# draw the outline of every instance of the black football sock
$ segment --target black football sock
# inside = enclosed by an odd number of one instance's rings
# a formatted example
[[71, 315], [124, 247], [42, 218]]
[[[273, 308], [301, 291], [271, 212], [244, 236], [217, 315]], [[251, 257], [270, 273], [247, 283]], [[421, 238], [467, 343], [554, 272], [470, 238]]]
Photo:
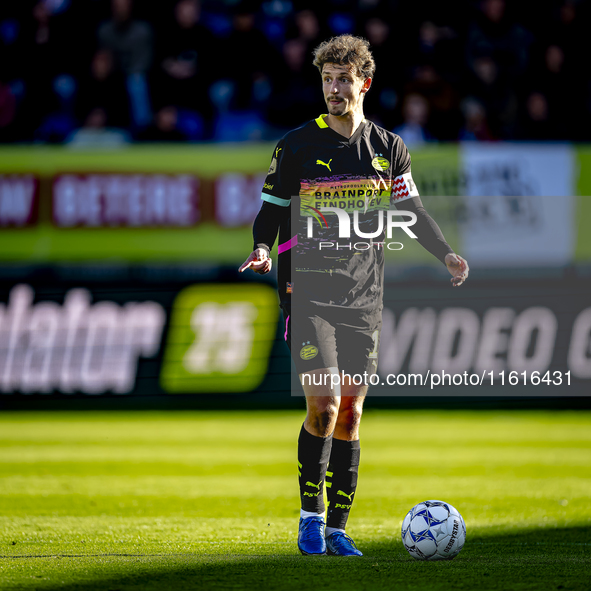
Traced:
[[315, 436], [311, 434], [302, 426], [298, 441], [298, 467], [301, 507], [305, 512], [324, 513], [325, 509], [323, 494], [323, 487], [332, 444], [332, 435], [325, 438]]
[[353, 502], [358, 480], [358, 470], [360, 459], [360, 441], [348, 441], [333, 439], [331, 454], [326, 478], [328, 509], [326, 525], [332, 528], [345, 529], [351, 507]]

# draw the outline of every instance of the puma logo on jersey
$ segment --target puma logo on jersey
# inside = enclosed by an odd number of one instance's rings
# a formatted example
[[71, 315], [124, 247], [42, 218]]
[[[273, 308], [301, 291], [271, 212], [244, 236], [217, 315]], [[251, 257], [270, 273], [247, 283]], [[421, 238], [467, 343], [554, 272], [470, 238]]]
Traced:
[[315, 484], [309, 481], [306, 482], [306, 486], [311, 486], [316, 488], [319, 490], [322, 483], [322, 479], [318, 484]]
[[282, 150], [282, 148], [276, 148], [275, 152], [275, 156], [277, 159], [278, 155], [278, 152]]
[[330, 172], [331, 171], [330, 164], [332, 161], [332, 159], [329, 160], [328, 163], [326, 163], [318, 159], [317, 158], [316, 164], [318, 165], [322, 165], [327, 167]]
[[352, 497], [355, 493], [355, 491], [354, 491], [348, 495], [342, 491], [338, 489], [337, 494], [345, 497], [349, 499], [350, 502], [352, 502]]

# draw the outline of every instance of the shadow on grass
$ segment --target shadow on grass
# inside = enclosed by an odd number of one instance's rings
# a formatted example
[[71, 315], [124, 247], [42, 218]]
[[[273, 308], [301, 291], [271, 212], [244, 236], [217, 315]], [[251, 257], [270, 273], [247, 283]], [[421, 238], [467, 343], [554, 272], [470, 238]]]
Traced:
[[454, 561], [436, 562], [420, 562], [411, 558], [399, 543], [385, 540], [360, 544], [365, 555], [361, 558], [305, 557], [299, 555], [294, 542], [294, 555], [263, 555], [263, 548], [260, 554], [199, 554], [143, 556], [110, 555], [62, 558], [60, 570], [63, 574], [59, 583], [40, 581], [18, 588], [69, 591], [112, 591], [225, 589], [339, 591], [374, 589], [419, 590], [477, 590], [485, 589], [508, 590], [591, 590], [591, 527], [544, 528], [492, 535], [469, 536], [462, 553]]

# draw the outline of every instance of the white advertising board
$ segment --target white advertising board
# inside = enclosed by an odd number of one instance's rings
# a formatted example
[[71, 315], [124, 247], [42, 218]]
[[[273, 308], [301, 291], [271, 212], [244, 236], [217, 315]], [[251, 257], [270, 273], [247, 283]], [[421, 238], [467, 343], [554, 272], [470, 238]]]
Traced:
[[473, 143], [461, 145], [460, 161], [466, 180], [466, 193], [465, 197], [466, 215], [461, 227], [463, 254], [472, 264], [483, 266], [547, 266], [567, 264], [572, 260], [576, 238], [575, 229], [576, 204], [574, 182], [575, 155], [571, 146], [558, 144], [541, 145], [496, 143], [492, 144]]

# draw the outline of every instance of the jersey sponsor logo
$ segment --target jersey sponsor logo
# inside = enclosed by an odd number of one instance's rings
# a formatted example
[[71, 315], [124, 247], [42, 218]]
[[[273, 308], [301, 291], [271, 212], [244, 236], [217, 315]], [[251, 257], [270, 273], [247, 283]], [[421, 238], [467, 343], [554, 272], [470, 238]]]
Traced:
[[322, 208], [337, 208], [350, 213], [359, 212], [364, 213], [389, 209], [390, 201], [390, 197], [386, 195], [384, 196], [367, 199], [336, 199], [326, 198], [322, 200], [315, 199], [311, 205], [305, 204], [302, 199], [300, 210], [302, 216], [310, 217], [315, 217], [314, 212], [318, 212]]
[[301, 359], [306, 360], [310, 360], [316, 357], [318, 353], [318, 349], [313, 345], [308, 344], [304, 345], [300, 351], [300, 355]]
[[273, 184], [265, 183], [264, 182], [263, 189], [265, 189], [272, 190], [274, 186]]
[[329, 171], [333, 172], [332, 171], [330, 167], [330, 163], [332, 162], [332, 159], [329, 160], [328, 163], [326, 163], [319, 159], [317, 159], [316, 162], [317, 165], [322, 165], [327, 167]]
[[[377, 209], [388, 209], [390, 204], [391, 187], [392, 179], [382, 178], [376, 174], [374, 177], [352, 177], [348, 175], [336, 175], [329, 178], [302, 180], [299, 195], [302, 203], [316, 208], [325, 207], [339, 207], [348, 211], [360, 210], [365, 212]], [[306, 213], [302, 211], [302, 215], [310, 215], [310, 212]]]
[[379, 156], [375, 156], [372, 161], [371, 163], [374, 168], [378, 171], [385, 171], [390, 167], [390, 163], [386, 158]]
[[[301, 211], [308, 212], [312, 217], [318, 221], [321, 227], [324, 221], [324, 227], [328, 229], [328, 224], [326, 219], [322, 213], [317, 209], [311, 206], [301, 203]], [[307, 213], [304, 215], [308, 215]]]
[[[332, 207], [339, 208], [351, 213], [357, 210], [359, 211], [366, 212], [377, 210], [388, 210], [390, 203], [390, 191], [386, 188], [375, 187], [375, 188], [357, 187], [344, 189], [331, 187], [331, 190], [309, 192], [307, 193], [300, 193], [300, 212], [302, 216], [313, 216], [314, 211], [322, 207]], [[316, 185], [313, 189], [323, 188]]]
[[371, 197], [380, 196], [387, 193], [387, 190], [383, 188], [373, 188], [363, 189], [365, 188], [357, 189], [354, 188], [345, 190], [341, 189], [325, 191], [315, 191], [313, 197], [318, 198], [323, 197], [327, 198], [364, 197]]
[[410, 172], [396, 177], [393, 182], [392, 189], [392, 195], [395, 201], [396, 200], [404, 197], [419, 196], [418, 190], [412, 178], [412, 174]]
[[283, 150], [281, 149], [283, 148], [276, 148], [275, 152], [275, 156], [277, 159], [279, 151]]
[[277, 168], [277, 159], [275, 158], [273, 158], [270, 166], [268, 171], [268, 175], [270, 175], [276, 172]]

